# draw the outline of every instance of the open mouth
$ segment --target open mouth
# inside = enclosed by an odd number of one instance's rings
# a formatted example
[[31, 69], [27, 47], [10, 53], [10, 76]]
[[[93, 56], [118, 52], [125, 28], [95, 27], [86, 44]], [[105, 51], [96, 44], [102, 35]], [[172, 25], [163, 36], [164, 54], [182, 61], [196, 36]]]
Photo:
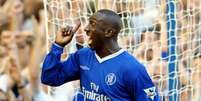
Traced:
[[92, 43], [93, 42], [91, 37], [88, 37], [87, 43], [89, 44], [87, 45], [91, 45]]
[[92, 44], [93, 40], [91, 36], [91, 33], [90, 32], [86, 32], [87, 36], [87, 44], [90, 46]]

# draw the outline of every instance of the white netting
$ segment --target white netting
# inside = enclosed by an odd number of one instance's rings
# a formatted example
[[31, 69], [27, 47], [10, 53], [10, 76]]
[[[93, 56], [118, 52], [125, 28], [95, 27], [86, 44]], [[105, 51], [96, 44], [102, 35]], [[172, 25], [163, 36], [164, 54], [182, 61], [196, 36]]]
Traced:
[[[81, 44], [85, 44], [85, 35], [83, 29], [87, 21], [89, 16], [99, 9], [104, 8], [111, 9], [115, 11], [121, 16], [124, 26], [119, 37], [119, 42], [122, 47], [126, 49], [132, 54], [136, 57], [146, 66], [149, 73], [153, 79], [158, 88], [161, 97], [161, 101], [175, 101], [175, 99], [169, 99], [169, 96], [178, 95], [176, 101], [201, 101], [201, 58], [201, 26], [201, 0], [174, 0], [175, 7], [176, 9], [174, 14], [176, 18], [167, 20], [167, 15], [166, 8], [169, 0], [44, 0], [44, 4], [46, 11], [46, 20], [47, 26], [46, 26], [48, 41], [50, 44], [54, 40], [56, 31], [60, 27], [67, 25], [73, 25], [76, 19], [80, 19], [82, 25], [80, 30], [76, 35], [76, 37], [72, 43], [76, 40]], [[167, 54], [169, 48], [176, 45], [176, 59], [177, 60], [173, 61], [176, 65], [177, 70], [170, 73], [168, 71], [168, 65], [170, 62], [170, 55]], [[172, 20], [176, 21], [176, 37], [167, 35], [168, 32], [175, 31], [171, 28], [167, 29], [167, 22], [171, 22]], [[175, 82], [176, 88], [170, 91], [168, 84], [170, 79], [175, 79], [179, 82]], [[176, 39], [176, 44], [168, 45], [168, 41], [173, 37], [177, 38]], [[170, 78], [168, 74], [171, 74], [174, 73], [175, 76]]]

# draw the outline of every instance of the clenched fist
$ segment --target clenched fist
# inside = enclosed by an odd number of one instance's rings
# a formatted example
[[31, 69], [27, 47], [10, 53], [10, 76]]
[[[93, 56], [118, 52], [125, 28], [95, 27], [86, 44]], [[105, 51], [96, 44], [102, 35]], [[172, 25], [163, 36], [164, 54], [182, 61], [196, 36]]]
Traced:
[[79, 21], [74, 27], [68, 26], [64, 28], [62, 28], [57, 32], [56, 37], [55, 43], [63, 47], [69, 43], [72, 39], [75, 32], [77, 31], [81, 24]]

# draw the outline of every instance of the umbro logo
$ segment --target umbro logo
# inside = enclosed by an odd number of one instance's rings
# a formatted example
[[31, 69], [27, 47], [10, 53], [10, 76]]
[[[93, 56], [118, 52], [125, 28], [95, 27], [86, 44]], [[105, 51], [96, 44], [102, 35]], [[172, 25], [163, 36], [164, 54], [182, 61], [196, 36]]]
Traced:
[[80, 65], [80, 68], [83, 70], [90, 70], [90, 68], [88, 66]]

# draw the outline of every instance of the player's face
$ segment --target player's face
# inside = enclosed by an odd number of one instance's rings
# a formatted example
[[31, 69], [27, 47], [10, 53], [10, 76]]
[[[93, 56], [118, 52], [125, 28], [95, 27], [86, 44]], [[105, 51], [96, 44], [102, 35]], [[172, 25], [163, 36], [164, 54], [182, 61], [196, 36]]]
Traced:
[[104, 32], [105, 28], [102, 20], [103, 20], [100, 14], [94, 13], [96, 14], [92, 15], [89, 19], [89, 22], [85, 29], [86, 33], [88, 37], [88, 45], [89, 45], [91, 49], [97, 50], [101, 48], [102, 46], [103, 41], [104, 43]]

